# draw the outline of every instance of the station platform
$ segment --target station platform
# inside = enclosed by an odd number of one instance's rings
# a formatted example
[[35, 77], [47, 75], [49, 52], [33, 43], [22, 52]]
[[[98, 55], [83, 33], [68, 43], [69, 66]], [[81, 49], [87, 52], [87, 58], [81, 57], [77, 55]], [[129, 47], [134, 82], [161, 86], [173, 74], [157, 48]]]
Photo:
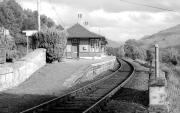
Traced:
[[28, 103], [27, 107], [28, 106], [32, 105], [34, 104], [30, 101], [36, 102], [37, 100], [40, 104], [40, 102], [46, 100], [44, 99], [49, 99], [59, 95], [62, 92], [68, 88], [68, 86], [63, 85], [66, 80], [70, 78], [73, 73], [86, 69], [89, 65], [106, 61], [111, 60], [115, 57], [111, 56], [109, 56], [101, 59], [94, 59], [90, 60], [84, 59], [75, 60], [73, 59], [66, 59], [62, 62], [59, 63], [47, 64], [42, 68], [37, 71], [31, 75], [31, 77], [24, 82], [18, 86], [7, 90], [2, 92], [0, 92], [0, 102], [1, 100], [0, 107], [0, 111], [1, 113], [5, 113], [12, 112], [12, 110], [18, 111], [21, 106], [25, 106], [25, 107], [22, 108], [26, 108], [26, 107], [25, 103]]

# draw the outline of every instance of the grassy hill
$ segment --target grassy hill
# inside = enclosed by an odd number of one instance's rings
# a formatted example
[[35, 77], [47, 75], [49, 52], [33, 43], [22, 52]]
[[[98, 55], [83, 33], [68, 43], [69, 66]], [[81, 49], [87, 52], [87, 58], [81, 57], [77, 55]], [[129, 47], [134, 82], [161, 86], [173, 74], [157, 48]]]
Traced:
[[152, 35], [143, 37], [143, 38], [138, 41], [141, 43], [142, 47], [146, 48], [150, 48], [155, 44], [159, 44], [160, 48], [174, 47], [178, 49], [180, 49], [180, 23], [179, 25], [166, 29]]
[[107, 47], [111, 47], [116, 48], [121, 46], [121, 43], [119, 42], [113, 41], [109, 39], [106, 39], [108, 43], [107, 46]]

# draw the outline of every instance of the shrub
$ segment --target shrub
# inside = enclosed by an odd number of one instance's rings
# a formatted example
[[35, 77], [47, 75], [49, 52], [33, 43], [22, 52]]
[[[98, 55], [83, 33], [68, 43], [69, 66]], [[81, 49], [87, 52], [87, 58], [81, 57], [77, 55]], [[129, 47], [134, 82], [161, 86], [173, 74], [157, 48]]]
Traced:
[[62, 58], [64, 54], [64, 52], [66, 45], [67, 41], [66, 36], [67, 38], [67, 33], [64, 31], [59, 31], [53, 28], [51, 28], [49, 29], [43, 30], [39, 32], [32, 35], [31, 38], [31, 46], [33, 49], [38, 48], [45, 48], [47, 50], [46, 54], [47, 62], [50, 63], [51, 63], [56, 60], [61, 61]]
[[164, 63], [176, 65], [178, 65], [179, 61], [179, 56], [178, 51], [174, 48], [167, 48], [169, 49], [165, 49], [165, 50], [161, 52], [160, 57], [161, 55], [161, 61]]
[[124, 57], [124, 52], [123, 48], [124, 50], [123, 46], [117, 48], [109, 47], [106, 48], [106, 52], [108, 55], [112, 55], [117, 57], [120, 58]]
[[137, 59], [139, 59], [144, 60], [146, 57], [146, 53], [144, 49], [136, 46], [134, 45], [125, 44], [124, 46], [125, 56], [130, 58], [134, 60]]
[[15, 60], [17, 57], [17, 51], [14, 39], [10, 36], [7, 36], [10, 38], [6, 38], [6, 61], [14, 62], [12, 61]]

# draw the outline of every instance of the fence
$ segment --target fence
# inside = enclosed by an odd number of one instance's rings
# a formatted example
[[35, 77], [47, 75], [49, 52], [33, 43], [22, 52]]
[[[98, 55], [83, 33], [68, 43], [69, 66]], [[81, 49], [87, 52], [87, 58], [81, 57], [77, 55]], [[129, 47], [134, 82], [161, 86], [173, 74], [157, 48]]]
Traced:
[[115, 65], [118, 65], [116, 64], [117, 62], [115, 57], [113, 58], [111, 59], [113, 60], [110, 60], [103, 62], [98, 63], [89, 65], [88, 67], [85, 67], [85, 69], [75, 72], [72, 76], [63, 83], [63, 86], [69, 87], [73, 87], [72, 86], [77, 84], [80, 83], [94, 79], [94, 78], [103, 72], [107, 71], [109, 69], [114, 69]]

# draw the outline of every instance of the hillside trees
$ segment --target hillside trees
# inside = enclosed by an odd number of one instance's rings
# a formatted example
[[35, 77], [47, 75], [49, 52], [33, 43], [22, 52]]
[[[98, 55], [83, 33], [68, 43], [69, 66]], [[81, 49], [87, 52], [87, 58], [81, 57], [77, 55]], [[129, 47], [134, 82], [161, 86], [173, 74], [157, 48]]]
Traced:
[[146, 61], [147, 61], [151, 64], [153, 60], [153, 52], [150, 50], [146, 50], [146, 56], [147, 54]]
[[[37, 15], [38, 17], [37, 11], [25, 10], [23, 10], [21, 6], [14, 0], [6, 0], [0, 3], [0, 26], [2, 26], [9, 30], [11, 35], [15, 38], [16, 45], [17, 44], [21, 43], [25, 44], [26, 42], [25, 38], [21, 33], [22, 30], [37, 30], [38, 28], [38, 24]], [[44, 28], [48, 28], [55, 27], [55, 22], [51, 19], [44, 15], [41, 15], [41, 27]]]
[[[38, 15], [37, 11], [25, 10], [24, 11], [24, 15], [25, 13], [22, 27], [22, 30], [37, 30], [38, 28], [38, 21], [37, 17], [38, 19]], [[40, 18], [41, 20], [41, 28], [50, 28], [55, 26], [55, 22], [50, 18], [46, 17], [48, 16], [43, 15], [42, 14]]]
[[38, 21], [37, 18], [38, 16], [37, 11], [34, 11], [34, 12], [30, 10], [24, 10], [24, 14], [25, 13], [22, 27], [22, 30], [33, 30], [38, 29], [38, 23], [37, 25]]
[[[14, 52], [10, 51], [12, 52], [9, 51], [8, 57], [11, 58], [13, 55], [14, 57], [15, 49], [17, 49], [17, 54], [18, 58], [21, 57], [23, 57], [26, 53], [26, 44], [27, 44], [25, 35], [23, 34], [22, 33], [23, 30], [37, 30], [38, 28], [38, 18], [37, 20], [38, 15], [37, 11], [25, 10], [14, 0], [5, 0], [0, 2], [0, 27], [3, 27], [9, 30], [10, 31], [10, 35], [15, 38], [11, 38], [12, 40], [6, 45], [10, 47], [6, 47], [8, 48], [13, 48]], [[60, 25], [56, 26], [54, 21], [50, 18], [44, 15], [41, 15], [41, 27], [42, 29], [55, 28], [59, 30], [64, 28]], [[31, 41], [30, 39], [29, 41]], [[15, 45], [14, 43], [15, 41]]]
[[137, 41], [133, 39], [129, 39], [131, 40], [127, 40], [124, 45], [124, 48], [125, 56], [130, 58], [134, 60], [137, 59], [142, 59], [142, 60], [146, 59], [146, 52], [143, 48], [139, 47], [139, 45]]
[[19, 38], [21, 30], [23, 18], [24, 15], [23, 10], [19, 4], [18, 4], [13, 0], [7, 0], [9, 1], [5, 1], [1, 2], [0, 7], [0, 25], [10, 30], [10, 34], [14, 37], [15, 37], [15, 39]]
[[122, 46], [115, 48], [111, 47], [107, 47], [106, 49], [106, 53], [109, 55], [112, 55], [120, 58], [124, 57], [124, 50], [123, 46]]

